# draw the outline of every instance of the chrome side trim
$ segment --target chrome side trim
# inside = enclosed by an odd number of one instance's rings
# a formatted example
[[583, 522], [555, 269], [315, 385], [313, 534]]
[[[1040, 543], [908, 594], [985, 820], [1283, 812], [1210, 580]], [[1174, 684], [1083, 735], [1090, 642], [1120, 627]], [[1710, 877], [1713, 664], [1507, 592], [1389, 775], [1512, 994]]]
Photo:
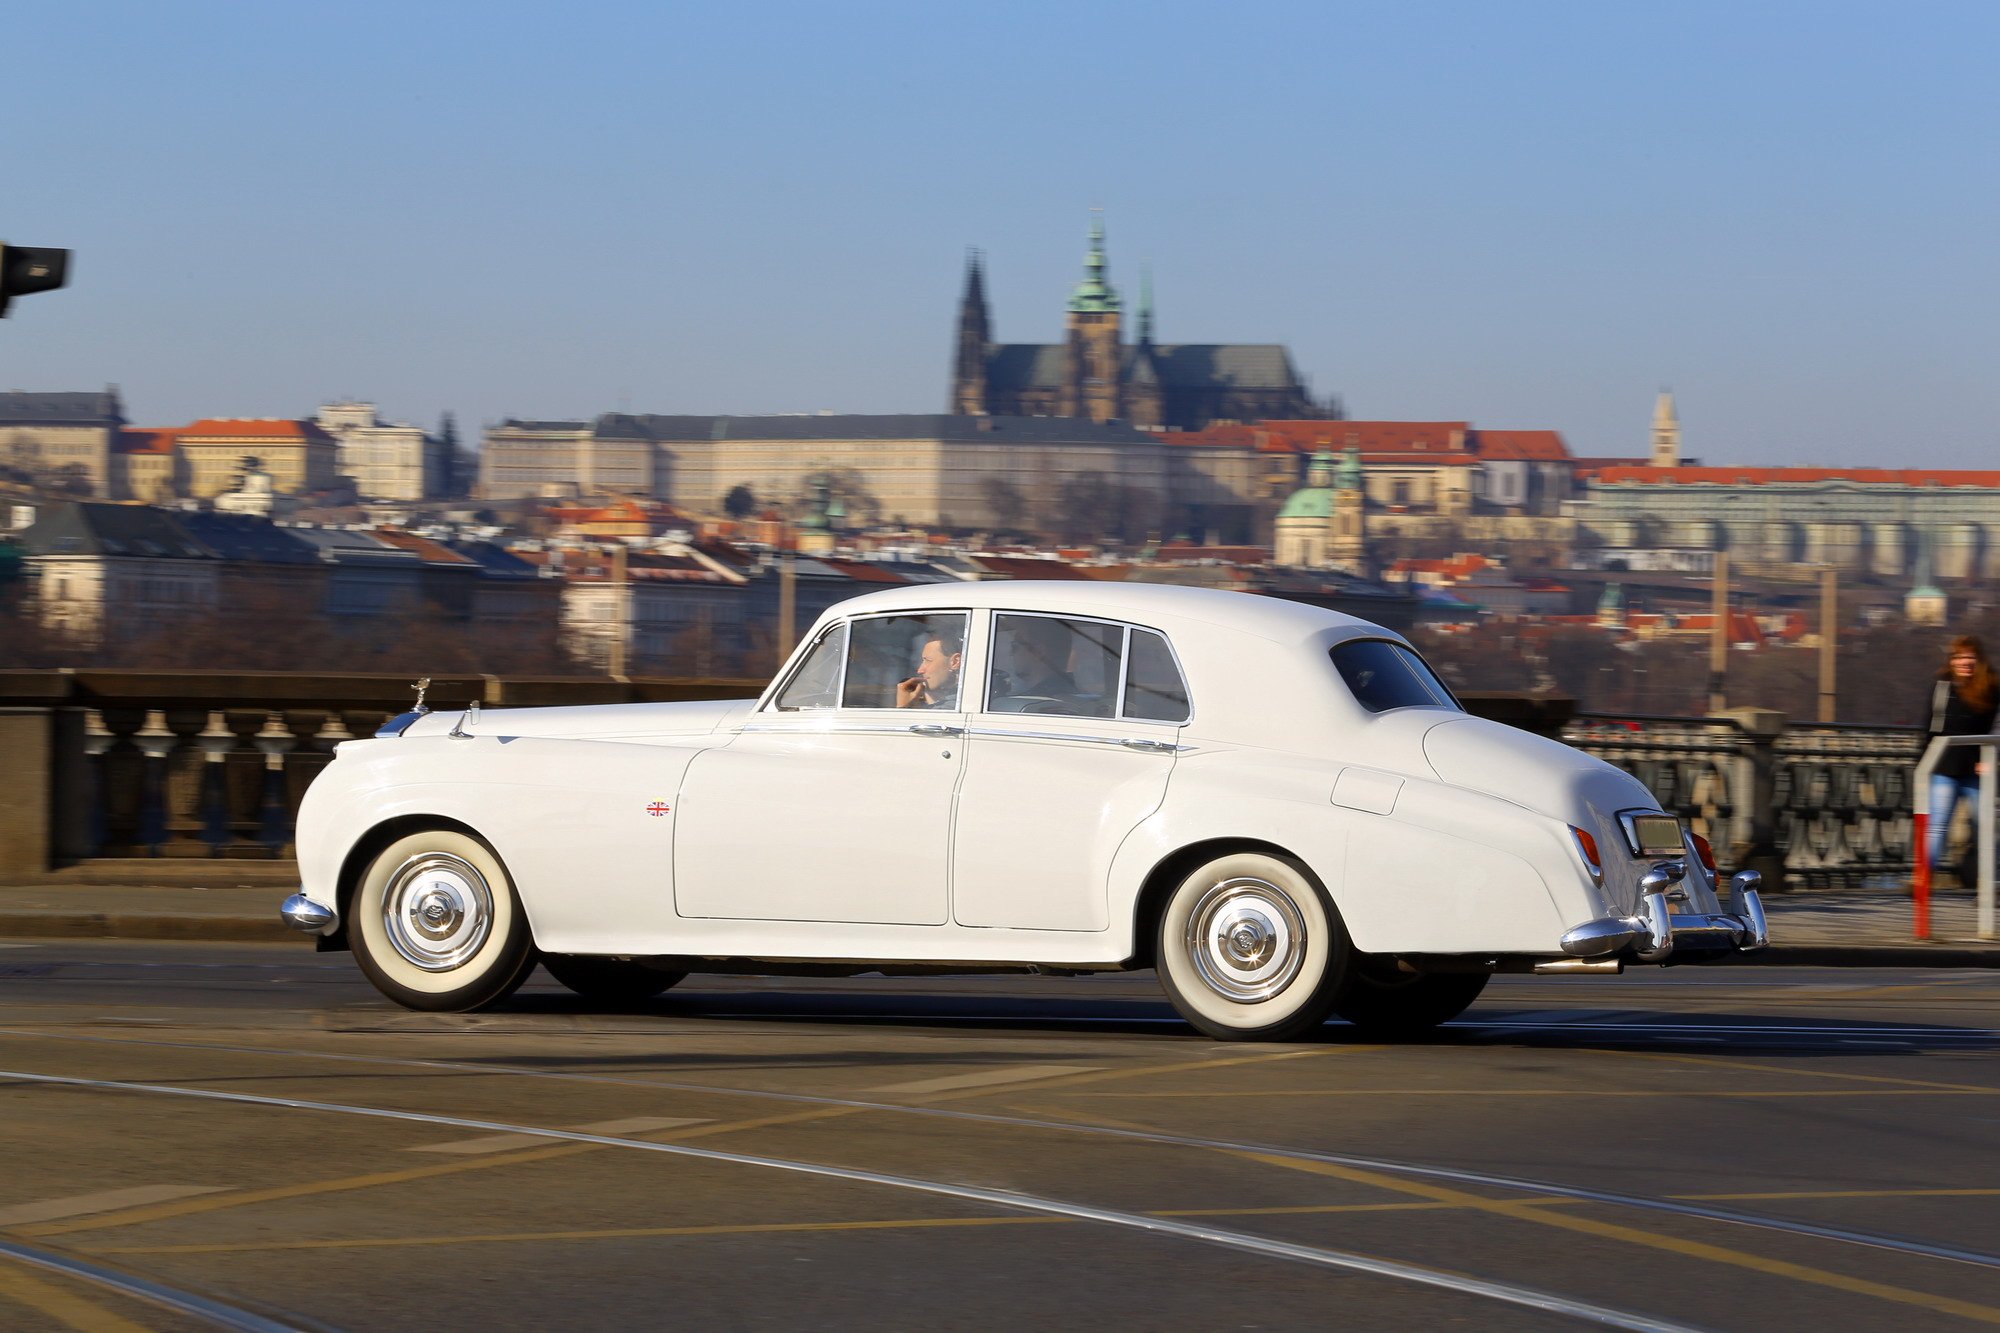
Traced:
[[1042, 731], [1035, 731], [974, 726], [968, 730], [970, 735], [987, 737], [1086, 743], [1118, 746], [1150, 752], [1165, 753], [1176, 753], [1194, 748], [1193, 746], [1145, 738]]
[[746, 722], [737, 728], [737, 733], [812, 735], [855, 734], [927, 734], [918, 731], [918, 725], [889, 722], [872, 723], [867, 722], [829, 720], [802, 724]]
[[332, 908], [319, 903], [301, 893], [295, 893], [284, 900], [279, 909], [280, 915], [285, 924], [304, 933], [318, 935], [326, 933], [338, 924], [338, 913]]

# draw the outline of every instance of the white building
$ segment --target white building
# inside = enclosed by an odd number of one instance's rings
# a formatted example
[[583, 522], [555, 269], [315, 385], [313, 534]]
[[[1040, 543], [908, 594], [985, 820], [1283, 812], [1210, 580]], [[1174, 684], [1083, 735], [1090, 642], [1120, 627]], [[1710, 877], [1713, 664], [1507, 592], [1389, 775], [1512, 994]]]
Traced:
[[431, 437], [415, 426], [378, 421], [373, 404], [353, 401], [325, 404], [316, 418], [318, 426], [333, 436], [337, 444], [339, 472], [353, 479], [359, 497], [365, 500], [417, 501], [442, 493], [447, 465], [444, 442]]

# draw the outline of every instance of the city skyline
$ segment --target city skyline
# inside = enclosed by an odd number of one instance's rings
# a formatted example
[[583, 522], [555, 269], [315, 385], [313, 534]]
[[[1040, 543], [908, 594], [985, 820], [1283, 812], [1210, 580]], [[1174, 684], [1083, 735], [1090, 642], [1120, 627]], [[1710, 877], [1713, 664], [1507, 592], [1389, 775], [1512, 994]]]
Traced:
[[1000, 342], [1053, 342], [1081, 266], [1091, 205], [1103, 206], [1112, 280], [1131, 304], [1149, 267], [1161, 339], [1285, 343], [1312, 389], [1362, 419], [1456, 420], [1561, 430], [1577, 455], [1643, 454], [1654, 394], [1675, 390], [1691, 455], [1718, 462], [1980, 467], [1996, 439], [1999, 293], [1989, 252], [2000, 204], [1989, 164], [2000, 130], [1980, 65], [2000, 23], [1984, 6], [1929, 6], [1920, 25], [1888, 6], [1674, 6], [1642, 15], [1551, 3], [1507, 9], [1259, 6], [1223, 18], [1193, 6], [1010, 9], [1008, 18], [880, 5], [838, 15], [783, 5], [740, 16], [608, 4], [579, 11], [551, 32], [529, 7], [355, 7], [338, 13], [90, 4], [19, 18], [9, 99], [35, 140], [15, 145], [0, 240], [73, 248], [72, 288], [22, 301], [0, 328], [0, 387], [50, 391], [121, 385], [136, 425], [171, 425], [210, 415], [302, 416], [349, 395], [429, 429], [450, 409], [468, 438], [501, 416], [943, 411], [964, 252], [981, 249]]

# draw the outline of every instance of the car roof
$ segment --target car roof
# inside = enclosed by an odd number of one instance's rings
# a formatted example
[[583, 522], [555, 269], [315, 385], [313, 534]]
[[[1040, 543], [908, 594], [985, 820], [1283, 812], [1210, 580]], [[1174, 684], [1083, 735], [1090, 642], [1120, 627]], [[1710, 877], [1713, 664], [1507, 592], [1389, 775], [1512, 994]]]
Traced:
[[1198, 622], [1281, 642], [1296, 641], [1330, 629], [1399, 638], [1369, 621], [1324, 608], [1246, 592], [1172, 585], [1051, 580], [996, 580], [893, 588], [846, 599], [829, 608], [825, 620], [907, 610], [955, 608], [1036, 611], [1087, 616], [1143, 623], [1169, 621]]

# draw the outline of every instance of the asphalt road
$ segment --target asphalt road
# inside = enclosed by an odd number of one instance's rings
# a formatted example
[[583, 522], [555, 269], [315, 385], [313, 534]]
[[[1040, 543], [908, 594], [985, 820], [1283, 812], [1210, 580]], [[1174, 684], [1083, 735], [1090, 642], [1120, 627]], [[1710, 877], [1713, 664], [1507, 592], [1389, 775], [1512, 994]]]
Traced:
[[537, 979], [501, 1012], [470, 1016], [414, 1015], [379, 999], [346, 958], [289, 947], [35, 941], [0, 946], [0, 1328], [1093, 1328], [1909, 1328], [2000, 1321], [2000, 972], [1654, 969], [1617, 978], [1501, 978], [1465, 1017], [1422, 1045], [1365, 1045], [1338, 1024], [1310, 1044], [1212, 1044], [1173, 1019], [1150, 977], [797, 980], [699, 977], [643, 1008], [607, 1012]]

